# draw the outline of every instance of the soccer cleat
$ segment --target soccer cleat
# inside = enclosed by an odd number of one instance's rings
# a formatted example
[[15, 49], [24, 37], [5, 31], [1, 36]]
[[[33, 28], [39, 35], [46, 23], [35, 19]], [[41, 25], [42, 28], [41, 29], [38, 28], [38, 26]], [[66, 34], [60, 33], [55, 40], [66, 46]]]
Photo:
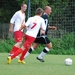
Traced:
[[10, 55], [7, 59], [7, 64], [10, 64], [11, 63], [11, 59]]
[[18, 60], [18, 63], [21, 63], [21, 60]]
[[18, 63], [20, 63], [25, 64], [26, 62], [22, 60], [22, 62], [19, 58]]
[[22, 60], [21, 63], [23, 64], [27, 63], [26, 62]]
[[37, 57], [37, 61], [38, 60], [41, 62], [46, 62], [44, 60]]

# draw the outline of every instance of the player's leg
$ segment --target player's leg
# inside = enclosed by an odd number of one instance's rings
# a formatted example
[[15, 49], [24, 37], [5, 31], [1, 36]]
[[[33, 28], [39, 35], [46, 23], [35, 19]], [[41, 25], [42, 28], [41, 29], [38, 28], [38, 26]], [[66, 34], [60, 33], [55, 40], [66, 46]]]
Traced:
[[28, 51], [24, 57], [25, 58], [30, 54], [31, 54], [32, 51], [36, 50], [39, 45], [39, 43], [34, 43], [32, 47], [31, 45], [31, 47]]
[[22, 61], [24, 62], [20, 62], [23, 64], [25, 64], [24, 61], [23, 61], [24, 57], [29, 49], [30, 49], [32, 43], [34, 42], [35, 38], [32, 37], [27, 35], [27, 39], [24, 43], [24, 45], [23, 45], [25, 49], [23, 51], [21, 56], [20, 57], [20, 61]]
[[13, 55], [20, 47], [19, 46], [23, 43], [21, 42], [17, 42], [13, 47], [10, 53], [9, 52], [9, 56]]
[[50, 44], [46, 44], [46, 46], [42, 51], [37, 58], [38, 59], [42, 59], [41, 62], [44, 62], [43, 57], [49, 52], [52, 47], [52, 43], [48, 43]]
[[9, 54], [10, 56], [14, 54], [20, 47], [22, 43], [23, 34], [24, 33], [20, 31], [16, 31], [15, 33], [14, 31], [14, 36], [15, 42], [16, 42], [11, 51]]
[[52, 47], [52, 44], [48, 38], [47, 37], [45, 38], [46, 46], [42, 51], [37, 58], [39, 60], [42, 62], [44, 62], [43, 58], [49, 51]]
[[27, 56], [34, 50], [38, 47], [41, 40], [38, 38], [36, 38], [33, 45], [29, 50], [24, 57], [25, 58]]
[[7, 59], [7, 61], [8, 59], [7, 64], [10, 64], [12, 59], [19, 55], [21, 52], [22, 54], [23, 49], [19, 48], [15, 53], [14, 51], [14, 54], [8, 57]]
[[10, 64], [12, 59], [13, 59], [21, 53], [23, 52], [23, 49], [21, 48], [19, 48], [13, 55], [8, 57], [7, 60], [7, 64]]

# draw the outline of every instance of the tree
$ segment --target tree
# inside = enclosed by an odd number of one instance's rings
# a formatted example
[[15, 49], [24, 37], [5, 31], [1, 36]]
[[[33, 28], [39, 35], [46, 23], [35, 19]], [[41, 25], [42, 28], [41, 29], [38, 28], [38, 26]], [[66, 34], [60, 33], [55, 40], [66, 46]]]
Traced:
[[15, 0], [16, 1], [10, 0], [0, 0], [0, 23], [9, 23], [11, 17], [15, 12], [16, 11], [19, 9], [19, 6], [17, 1]]

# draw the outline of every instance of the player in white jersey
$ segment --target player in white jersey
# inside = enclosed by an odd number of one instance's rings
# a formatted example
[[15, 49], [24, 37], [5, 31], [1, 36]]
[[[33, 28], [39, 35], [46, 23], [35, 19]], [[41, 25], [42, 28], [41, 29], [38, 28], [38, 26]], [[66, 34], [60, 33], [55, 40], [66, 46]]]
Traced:
[[29, 50], [25, 56], [25, 57], [29, 55], [33, 50], [37, 50], [36, 49], [39, 45], [40, 44], [44, 44], [45, 46], [45, 47], [42, 51], [38, 56], [37, 59], [42, 62], [45, 62], [43, 58], [51, 49], [52, 48], [52, 44], [48, 37], [47, 36], [48, 29], [51, 29], [56, 30], [56, 27], [54, 26], [50, 26], [49, 24], [49, 20], [48, 16], [51, 14], [52, 10], [50, 6], [45, 6], [43, 15], [41, 16], [44, 20], [45, 21], [46, 29], [45, 34], [43, 35], [40, 34], [40, 29], [39, 32], [35, 40], [33, 45]]
[[40, 8], [37, 8], [36, 11], [36, 15], [32, 17], [29, 18], [25, 24], [25, 26], [22, 26], [22, 28], [20, 30], [24, 27], [28, 27], [27, 32], [26, 30], [25, 41], [21, 48], [18, 49], [12, 56], [8, 57], [8, 62], [6, 63], [10, 64], [11, 60], [21, 53], [23, 54], [21, 55], [19, 60], [17, 61], [23, 64], [25, 64], [25, 62], [23, 60], [25, 55], [31, 46], [31, 45], [34, 41], [35, 40], [37, 35], [40, 28], [42, 29], [41, 32], [41, 34], [45, 34], [46, 26], [44, 20], [41, 16], [43, 12], [44, 11]]
[[[11, 52], [9, 53], [10, 56], [13, 55], [20, 47], [22, 43], [22, 38], [23, 38], [23, 29], [21, 31], [18, 30], [20, 29], [22, 24], [25, 24], [25, 12], [27, 8], [27, 5], [26, 4], [23, 4], [21, 5], [21, 10], [17, 11], [12, 17], [10, 21], [10, 28], [9, 28], [9, 32], [12, 33], [14, 31], [14, 39], [15, 39], [15, 41], [16, 42], [12, 49]], [[13, 27], [14, 24], [14, 27]], [[13, 29], [14, 28], [14, 29]]]

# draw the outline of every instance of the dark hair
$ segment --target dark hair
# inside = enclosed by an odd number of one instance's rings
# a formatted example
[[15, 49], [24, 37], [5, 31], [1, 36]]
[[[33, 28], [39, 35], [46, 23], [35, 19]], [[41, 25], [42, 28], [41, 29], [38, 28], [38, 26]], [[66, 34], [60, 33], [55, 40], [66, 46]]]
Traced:
[[41, 8], [37, 8], [35, 14], [37, 15], [41, 15], [39, 14], [43, 13], [43, 9]]

